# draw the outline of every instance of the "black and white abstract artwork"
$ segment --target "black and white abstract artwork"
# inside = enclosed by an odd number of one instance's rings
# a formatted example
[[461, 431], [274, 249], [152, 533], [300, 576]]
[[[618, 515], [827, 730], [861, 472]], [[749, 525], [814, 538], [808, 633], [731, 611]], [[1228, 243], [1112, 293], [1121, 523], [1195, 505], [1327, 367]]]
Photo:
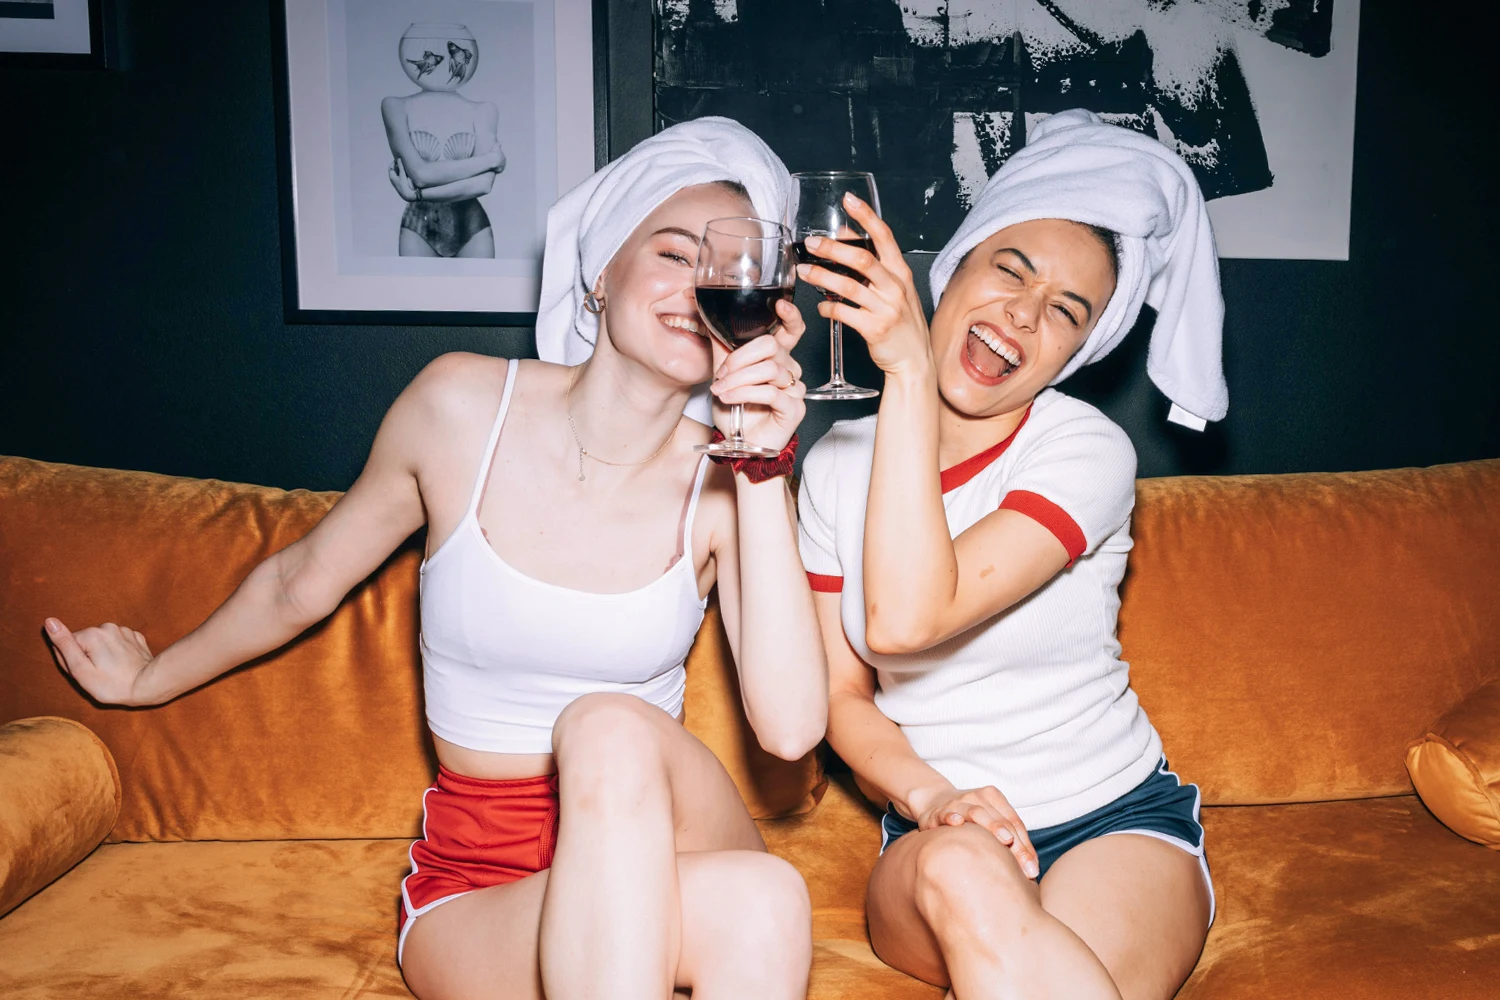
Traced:
[[288, 87], [299, 306], [306, 310], [418, 312], [527, 312], [535, 310], [547, 206], [593, 169], [593, 82], [571, 71], [580, 48], [587, 66], [591, 41], [589, 0], [287, 0]]
[[984, 183], [1047, 114], [1086, 106], [1114, 123], [1151, 135], [1172, 147], [1192, 166], [1208, 199], [1221, 256], [1347, 259], [1359, 0], [656, 0], [656, 126], [715, 113], [735, 117], [764, 136], [793, 170], [855, 168], [876, 174], [886, 215], [907, 249], [936, 251], [956, 228]]

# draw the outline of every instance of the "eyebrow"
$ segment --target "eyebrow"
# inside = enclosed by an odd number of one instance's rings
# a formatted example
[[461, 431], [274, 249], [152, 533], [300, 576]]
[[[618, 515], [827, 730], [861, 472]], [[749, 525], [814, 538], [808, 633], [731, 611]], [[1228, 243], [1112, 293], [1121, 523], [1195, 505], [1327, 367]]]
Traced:
[[[1036, 268], [1032, 261], [1021, 251], [1012, 247], [1000, 248], [996, 253], [1008, 253], [1014, 255], [1031, 274], [1036, 274]], [[1088, 319], [1092, 320], [1093, 312], [1091, 303], [1082, 296], [1070, 291], [1062, 291], [1061, 295], [1078, 303], [1086, 310]]]
[[1060, 293], [1062, 296], [1073, 300], [1080, 304], [1086, 311], [1088, 319], [1092, 319], [1093, 311], [1091, 304], [1087, 299], [1077, 294], [1070, 291], [1064, 291]]
[[674, 226], [667, 226], [656, 231], [653, 235], [662, 235], [664, 234], [681, 236], [691, 241], [695, 246], [700, 244], [700, 240], [699, 236], [683, 228]]

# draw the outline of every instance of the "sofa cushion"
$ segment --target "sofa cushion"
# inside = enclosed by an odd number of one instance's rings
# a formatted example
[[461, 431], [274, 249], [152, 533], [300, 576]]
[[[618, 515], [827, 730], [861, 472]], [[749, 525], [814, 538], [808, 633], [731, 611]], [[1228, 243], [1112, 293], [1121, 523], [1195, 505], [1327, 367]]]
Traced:
[[[0, 921], [0, 994], [11, 1000], [180, 996], [238, 998], [406, 997], [394, 957], [398, 880], [409, 870], [404, 841], [275, 842], [108, 845]], [[1317, 1000], [1409, 1000], [1413, 997], [1489, 1000], [1500, 974], [1500, 856], [1458, 838], [1430, 818], [1414, 796], [1325, 804], [1205, 809], [1207, 844], [1218, 895], [1219, 916], [1197, 970], [1179, 995], [1182, 1000], [1260, 1000], [1269, 996]], [[868, 948], [862, 906], [864, 885], [880, 842], [875, 816], [837, 779], [815, 813], [761, 824], [770, 848], [804, 867], [814, 907], [815, 948], [809, 999], [940, 1000], [942, 992], [884, 967]]]
[[1342, 474], [1179, 478], [1140, 481], [1132, 530], [1136, 542], [1123, 590], [1119, 635], [1135, 687], [1176, 771], [1202, 787], [1205, 804], [1297, 802], [1411, 793], [1401, 755], [1411, 737], [1500, 668], [1500, 460], [1428, 468]]
[[1432, 819], [1414, 795], [1380, 799], [1284, 806], [1211, 808], [1203, 812], [1208, 857], [1217, 889], [1218, 915], [1203, 955], [1178, 1000], [1259, 1000], [1276, 997], [1318, 1000], [1441, 998], [1445, 1000], [1490, 1000], [1500, 982], [1500, 856], [1459, 838]]
[[[405, 841], [289, 841], [281, 842], [122, 844], [103, 847], [76, 869], [0, 921], [0, 995], [9, 1000], [118, 1000], [123, 997], [210, 997], [214, 1000], [307, 1000], [409, 997], [395, 960], [398, 881], [409, 869]], [[809, 1000], [835, 1000], [855, 996], [872, 1000], [940, 1000], [942, 993], [881, 965], [859, 933], [818, 940]]]
[[21, 720], [0, 726], [0, 916], [79, 862], [105, 838], [119, 813], [120, 783], [112, 758], [102, 743], [82, 725], [65, 719], [44, 717]]
[[[423, 715], [418, 644], [417, 569], [422, 551], [414, 541], [351, 594], [331, 617], [281, 649], [167, 705], [141, 710], [100, 709], [89, 702], [54, 665], [40, 628], [50, 614], [77, 628], [112, 620], [140, 630], [158, 650], [197, 626], [260, 560], [306, 534], [339, 496], [79, 467], [0, 456], [0, 720], [51, 714], [81, 721], [101, 737], [118, 762], [124, 798], [112, 841], [233, 839], [416, 837], [420, 829], [420, 796], [436, 769]], [[759, 748], [739, 705], [738, 688], [716, 613], [711, 613], [687, 664], [686, 725], [723, 758], [755, 816], [779, 815], [811, 807], [822, 780], [816, 757], [782, 762]]]
[[1454, 832], [1483, 845], [1500, 850], [1500, 679], [1481, 686], [1448, 712], [1408, 747], [1406, 760], [1409, 773], [1425, 805]]
[[[1267, 997], [1295, 997], [1299, 1000], [1407, 1000], [1415, 996], [1489, 1000], [1500, 977], [1500, 857], [1453, 835], [1432, 819], [1414, 796], [1303, 805], [1205, 808], [1202, 815], [1219, 910], [1198, 967], [1179, 995], [1179, 1000], [1262, 1000]], [[819, 955], [840, 957], [818, 967], [815, 982], [872, 960], [863, 917], [864, 890], [879, 848], [878, 815], [840, 777], [832, 783], [820, 809], [813, 816], [761, 824], [769, 848], [797, 865], [809, 883]], [[910, 980], [903, 990], [890, 986], [876, 996], [933, 997], [922, 984]]]

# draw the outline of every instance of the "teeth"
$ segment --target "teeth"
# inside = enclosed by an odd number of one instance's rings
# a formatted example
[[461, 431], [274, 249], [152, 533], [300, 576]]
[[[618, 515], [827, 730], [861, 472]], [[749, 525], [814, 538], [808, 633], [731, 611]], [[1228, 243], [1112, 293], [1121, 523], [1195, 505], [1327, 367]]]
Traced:
[[688, 317], [677, 315], [669, 315], [662, 318], [662, 322], [669, 327], [688, 331], [696, 334], [700, 331], [697, 321]]
[[984, 327], [976, 324], [970, 328], [969, 332], [977, 337], [993, 351], [1014, 367], [1018, 367], [1022, 361], [1019, 353]]

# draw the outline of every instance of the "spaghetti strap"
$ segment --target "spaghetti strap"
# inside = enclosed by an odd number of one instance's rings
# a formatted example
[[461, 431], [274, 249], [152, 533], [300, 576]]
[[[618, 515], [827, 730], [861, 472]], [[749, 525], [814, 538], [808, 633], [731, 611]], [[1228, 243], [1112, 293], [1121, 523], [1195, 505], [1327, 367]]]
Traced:
[[492, 466], [500, 434], [509, 408], [519, 361], [513, 358], [508, 363], [507, 374], [495, 421], [488, 437], [485, 451], [482, 457], [465, 517], [476, 515], [484, 493]]
[[684, 521], [681, 549], [685, 561], [692, 563], [691, 538], [695, 514], [709, 461], [709, 456], [705, 454], [700, 460], [690, 500]]

